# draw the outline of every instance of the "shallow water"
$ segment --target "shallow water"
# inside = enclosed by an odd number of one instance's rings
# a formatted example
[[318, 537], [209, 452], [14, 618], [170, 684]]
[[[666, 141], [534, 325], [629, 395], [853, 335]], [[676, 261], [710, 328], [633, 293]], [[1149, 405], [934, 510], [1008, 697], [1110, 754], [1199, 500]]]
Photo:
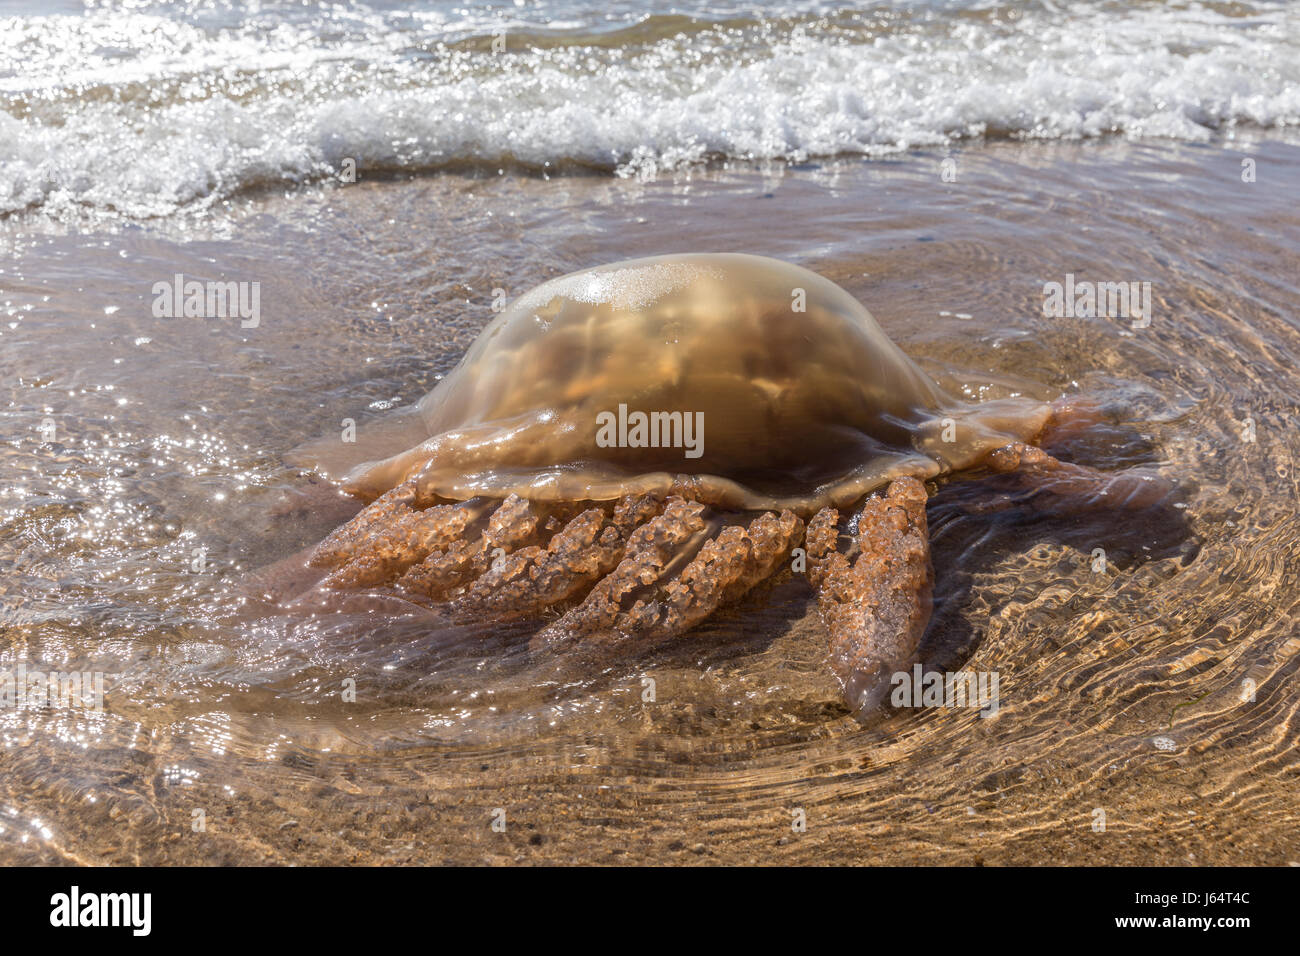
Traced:
[[[1297, 627], [1296, 323], [1300, 155], [1267, 139], [1248, 146], [1104, 143], [1004, 145], [858, 161], [721, 169], [651, 179], [438, 176], [250, 198], [205, 224], [108, 225], [90, 233], [9, 221], [0, 290], [5, 439], [0, 457], [0, 666], [107, 672], [104, 709], [0, 709], [0, 856], [8, 862], [740, 861], [1278, 863], [1296, 860]], [[938, 606], [923, 652], [935, 666], [999, 672], [1000, 711], [987, 720], [968, 707], [907, 710], [865, 729], [848, 716], [824, 664], [825, 642], [807, 587], [787, 578], [657, 653], [555, 686], [537, 681], [523, 631], [485, 633], [386, 605], [314, 617], [239, 606], [243, 576], [315, 542], [355, 509], [283, 462], [296, 444], [419, 399], [489, 321], [494, 288], [515, 296], [545, 278], [615, 259], [685, 250], [742, 251], [794, 260], [844, 285], [923, 368], [971, 396], [1089, 394], [1108, 404], [1119, 421], [1068, 442], [1061, 454], [1098, 467], [1154, 466], [1183, 485], [1181, 505], [1134, 518], [1015, 499], [993, 480], [947, 484], [930, 502]], [[261, 282], [261, 322], [153, 318], [151, 286], [176, 274]], [[1044, 317], [1043, 284], [1065, 278], [1151, 282], [1154, 308], [1149, 329], [1121, 319]], [[1242, 157], [1256, 160], [1257, 182], [1241, 181]], [[943, 159], [956, 160], [956, 183], [941, 180]]]

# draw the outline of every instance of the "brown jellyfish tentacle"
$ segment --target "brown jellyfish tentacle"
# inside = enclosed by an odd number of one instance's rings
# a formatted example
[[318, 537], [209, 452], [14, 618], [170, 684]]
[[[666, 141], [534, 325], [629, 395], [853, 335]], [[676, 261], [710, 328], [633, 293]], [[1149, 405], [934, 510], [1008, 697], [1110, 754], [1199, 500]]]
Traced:
[[829, 570], [832, 556], [838, 555], [839, 527], [840, 516], [838, 510], [829, 507], [819, 510], [808, 523], [805, 536], [805, 549], [809, 563], [808, 576], [814, 587], [820, 588]]
[[678, 497], [671, 497], [661, 513], [639, 528], [630, 537], [623, 558], [613, 570], [598, 582], [582, 603], [533, 638], [533, 647], [539, 647], [562, 642], [567, 639], [613, 633], [623, 611], [622, 603], [640, 589], [655, 583], [685, 545], [705, 530], [704, 505]]
[[464, 540], [457, 541], [444, 550], [433, 551], [420, 562], [406, 570], [396, 582], [395, 587], [398, 592], [436, 602], [444, 601], [453, 596], [455, 591], [474, 579], [483, 575], [490, 567], [493, 560], [481, 537], [478, 541]]
[[[398, 590], [434, 601], [444, 601], [455, 597], [457, 591], [488, 572], [494, 564], [505, 559], [514, 550], [533, 544], [542, 528], [542, 517], [530, 502], [517, 495], [511, 495], [499, 503], [489, 518], [486, 529], [477, 536], [441, 535], [438, 542], [441, 547], [425, 547], [427, 541], [421, 541], [421, 547], [403, 555], [395, 585]], [[485, 509], [479, 508], [479, 518]]]
[[513, 493], [507, 497], [492, 514], [489, 520], [487, 529], [484, 533], [485, 545], [491, 549], [506, 552], [525, 543], [535, 536], [541, 524], [541, 517], [529, 501]]
[[994, 472], [1013, 473], [1032, 483], [1034, 489], [1068, 500], [1072, 509], [1083, 510], [1100, 508], [1138, 510], [1152, 507], [1166, 500], [1177, 488], [1169, 478], [1148, 469], [1130, 469], [1114, 472], [1105, 472], [1057, 459], [1036, 446], [1015, 442], [993, 451], [985, 462]]
[[1050, 407], [1048, 418], [1038, 439], [1038, 444], [1050, 445], [1056, 442], [1068, 440], [1076, 436], [1086, 434], [1109, 419], [1104, 405], [1094, 399], [1077, 396], [1067, 396], [1054, 401]]
[[617, 503], [611, 517], [601, 508], [590, 508], [575, 516], [556, 533], [545, 547], [533, 546], [515, 551], [497, 562], [470, 586], [453, 608], [456, 613], [496, 619], [513, 619], [537, 613], [571, 598], [609, 573], [625, 556], [629, 538], [636, 528], [659, 513], [664, 503], [657, 495], [627, 495]]
[[706, 514], [703, 505], [673, 497], [663, 513], [638, 530], [629, 542], [624, 560], [594, 587], [584, 602], [535, 637], [534, 647], [581, 639], [580, 648], [585, 653], [629, 647], [638, 650], [685, 632], [724, 605], [738, 599], [758, 583], [772, 575], [803, 535], [803, 522], [790, 511], [760, 514], [747, 526], [731, 524], [716, 531], [721, 522]]
[[369, 532], [335, 570], [320, 582], [323, 587], [333, 589], [370, 587], [390, 582], [432, 553], [449, 547], [460, 541], [469, 527], [481, 518], [491, 504], [479, 499], [399, 513], [394, 519]]
[[622, 552], [622, 547], [608, 548], [608, 538], [601, 540], [607, 517], [601, 509], [593, 508], [580, 513], [553, 536], [546, 547], [536, 545], [517, 550], [494, 561], [487, 571], [473, 582], [455, 604], [455, 610], [464, 614], [492, 618], [523, 616], [531, 610], [558, 602], [580, 587], [589, 576], [599, 576], [602, 565], [611, 568]]
[[748, 547], [741, 570], [723, 590], [721, 604], [735, 603], [754, 587], [771, 577], [790, 556], [804, 535], [805, 525], [801, 518], [789, 510], [783, 510], [779, 514], [767, 511], [751, 522], [744, 535]]
[[351, 519], [338, 527], [317, 545], [308, 560], [309, 566], [325, 568], [338, 567], [360, 550], [370, 536], [413, 512], [416, 495], [415, 481], [408, 481], [391, 489], [370, 503]]
[[930, 618], [932, 602], [932, 576], [925, 508], [927, 496], [923, 483], [911, 477], [893, 480], [884, 496], [868, 498], [857, 520], [856, 555], [839, 550], [839, 513], [825, 508], [810, 521], [806, 539], [810, 580], [817, 589], [819, 612], [830, 638], [830, 666], [843, 685], [847, 703], [856, 714], [874, 710], [886, 699], [893, 674], [907, 671], [915, 661], [920, 641]]
[[654, 640], [675, 636], [696, 625], [721, 607], [736, 601], [757, 584], [770, 576], [789, 555], [803, 533], [803, 522], [791, 512], [785, 510], [779, 516], [768, 511], [754, 519], [749, 526], [730, 525], [705, 543], [696, 556], [676, 577], [663, 585], [656, 601], [636, 605], [628, 616], [628, 628], [632, 633]]

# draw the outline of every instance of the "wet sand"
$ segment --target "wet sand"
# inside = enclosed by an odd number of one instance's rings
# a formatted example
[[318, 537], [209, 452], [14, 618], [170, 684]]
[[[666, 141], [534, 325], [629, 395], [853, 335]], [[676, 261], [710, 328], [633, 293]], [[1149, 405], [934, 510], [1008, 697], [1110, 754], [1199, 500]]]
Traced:
[[[211, 221], [172, 220], [76, 235], [8, 220], [0, 239], [5, 439], [0, 446], [0, 666], [110, 672], [104, 711], [0, 709], [0, 861], [18, 863], [572, 863], [1283, 864], [1300, 861], [1297, 784], [1296, 359], [1299, 153], [1284, 143], [1195, 146], [1113, 143], [1007, 145], [788, 167], [718, 169], [665, 179], [446, 175], [241, 198]], [[1006, 490], [987, 480], [945, 484], [929, 502], [938, 605], [922, 654], [936, 666], [998, 671], [1002, 706], [989, 720], [970, 709], [917, 709], [863, 729], [847, 713], [824, 662], [826, 644], [807, 585], [786, 577], [671, 646], [555, 689], [532, 681], [524, 633], [456, 629], [416, 613], [250, 617], [235, 610], [241, 577], [320, 539], [356, 506], [320, 495], [284, 458], [298, 443], [420, 398], [489, 321], [494, 288], [514, 296], [544, 279], [605, 261], [689, 250], [749, 252], [792, 260], [843, 284], [925, 370], [970, 396], [1089, 394], [1113, 408], [1118, 423], [1071, 440], [1060, 454], [1097, 467], [1155, 466], [1185, 486], [1184, 507], [1141, 518], [1057, 511], [1031, 500], [994, 512], [981, 507]], [[153, 318], [151, 286], [176, 274], [261, 282], [261, 322]], [[1066, 278], [1152, 283], [1151, 328], [1112, 318], [1045, 318], [1042, 285]], [[57, 440], [41, 444], [37, 427], [54, 418]], [[1241, 181], [1243, 156], [1257, 161], [1256, 182]], [[642, 701], [643, 677], [655, 678], [656, 701]], [[337, 692], [355, 679], [355, 704]]]

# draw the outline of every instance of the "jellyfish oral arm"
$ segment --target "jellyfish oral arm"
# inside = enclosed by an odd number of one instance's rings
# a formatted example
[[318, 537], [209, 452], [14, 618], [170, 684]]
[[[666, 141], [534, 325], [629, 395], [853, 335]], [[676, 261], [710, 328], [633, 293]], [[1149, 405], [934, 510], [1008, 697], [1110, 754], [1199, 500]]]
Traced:
[[846, 702], [857, 715], [882, 709], [895, 674], [910, 672], [932, 610], [932, 571], [925, 509], [927, 494], [924, 485], [915, 478], [902, 478], [892, 482], [884, 496], [869, 498], [858, 516], [856, 538], [846, 554], [840, 550], [839, 514], [833, 509], [822, 509], [809, 524], [806, 541], [811, 583], [817, 588], [819, 613], [830, 637], [830, 666], [843, 684]]
[[1017, 442], [998, 449], [989, 456], [987, 463], [994, 472], [1014, 473], [1034, 491], [1052, 495], [1064, 501], [1057, 509], [1078, 511], [1119, 509], [1137, 510], [1155, 507], [1166, 501], [1177, 489], [1177, 485], [1166, 477], [1150, 469], [1138, 468], [1107, 472], [1056, 459], [1038, 447]]

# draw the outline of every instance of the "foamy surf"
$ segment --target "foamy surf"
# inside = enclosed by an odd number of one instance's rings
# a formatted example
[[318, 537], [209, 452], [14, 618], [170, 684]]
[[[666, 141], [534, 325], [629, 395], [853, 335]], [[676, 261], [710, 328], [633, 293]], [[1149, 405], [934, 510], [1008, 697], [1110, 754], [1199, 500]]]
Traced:
[[673, 16], [628, 17], [588, 0], [486, 6], [473, 15], [438, 1], [397, 9], [355, 3], [307, 13], [296, 4], [268, 3], [243, 13], [218, 0], [187, 4], [141, 3], [130, 10], [32, 5], [32, 13], [0, 20], [0, 215], [154, 217], [204, 209], [250, 189], [340, 179], [354, 163], [359, 176], [469, 168], [589, 169], [624, 175], [664, 172], [714, 160], [797, 161], [847, 154], [874, 156], [980, 138], [1073, 139], [1112, 135], [1202, 141], [1248, 129], [1286, 130], [1300, 124], [1300, 19], [1282, 3], [961, 3], [873, 3], [851, 10], [825, 4], [787, 4], [763, 10], [703, 3], [686, 4]]

